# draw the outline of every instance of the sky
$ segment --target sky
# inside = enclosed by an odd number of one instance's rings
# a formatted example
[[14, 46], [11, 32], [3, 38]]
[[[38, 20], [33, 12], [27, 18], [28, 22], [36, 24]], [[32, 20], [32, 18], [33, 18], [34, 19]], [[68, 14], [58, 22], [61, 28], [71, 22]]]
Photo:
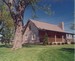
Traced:
[[[58, 0], [60, 1], [56, 0], [57, 1], [51, 0], [43, 0], [42, 4], [44, 5], [44, 3], [48, 4], [46, 3], [50, 4], [52, 12], [54, 13], [50, 15], [50, 16], [44, 13], [45, 12], [41, 10], [37, 10], [36, 12], [36, 16], [37, 14], [38, 18], [33, 19], [36, 20], [49, 23], [52, 24], [59, 25], [59, 23], [64, 22], [65, 31], [73, 33], [72, 32], [74, 31], [70, 29], [71, 25], [74, 21], [74, 0]], [[25, 25], [29, 18], [30, 20], [32, 17], [32, 9], [29, 7], [27, 7], [24, 14], [24, 24], [25, 22]]]

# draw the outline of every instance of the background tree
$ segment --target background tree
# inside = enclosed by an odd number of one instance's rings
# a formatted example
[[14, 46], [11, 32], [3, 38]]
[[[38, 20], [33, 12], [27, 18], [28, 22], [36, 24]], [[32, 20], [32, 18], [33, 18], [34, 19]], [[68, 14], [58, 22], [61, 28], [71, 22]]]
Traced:
[[10, 15], [9, 11], [7, 11], [7, 7], [4, 5], [1, 6], [0, 15], [1, 13], [0, 18], [0, 34], [4, 35], [3, 36], [1, 42], [7, 44], [5, 43], [9, 43], [11, 40], [10, 39], [12, 38], [13, 34], [13, 30], [14, 26], [13, 21]]
[[71, 29], [74, 30], [75, 30], [75, 24], [74, 22], [71, 26]]
[[15, 26], [15, 34], [13, 46], [13, 49], [17, 49], [22, 47], [22, 45], [23, 39], [22, 41], [23, 37], [23, 21], [24, 13], [27, 7], [30, 7], [28, 6], [32, 7], [33, 12], [36, 12], [37, 9], [43, 9], [41, 10], [46, 11], [44, 12], [48, 14], [51, 13], [51, 9], [48, 7], [50, 7], [49, 4], [44, 3], [44, 5], [40, 3], [44, 2], [42, 1], [44, 0], [2, 0], [8, 7], [12, 18], [13, 18]]

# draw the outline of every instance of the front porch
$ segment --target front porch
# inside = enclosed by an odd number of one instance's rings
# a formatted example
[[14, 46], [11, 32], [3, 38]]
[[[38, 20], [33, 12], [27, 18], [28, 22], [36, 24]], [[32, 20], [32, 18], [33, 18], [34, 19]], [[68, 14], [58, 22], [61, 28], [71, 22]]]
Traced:
[[53, 34], [52, 35], [54, 36], [49, 36], [48, 43], [48, 44], [57, 45], [65, 44], [65, 34], [56, 32]]
[[[53, 45], [58, 45], [65, 44], [69, 44], [74, 43], [74, 34], [62, 32], [49, 31], [45, 30], [44, 31], [40, 31], [39, 36], [40, 34], [39, 38], [40, 36], [40, 42], [42, 43], [44, 39], [44, 35], [47, 34], [48, 38], [48, 44]], [[72, 36], [71, 37], [71, 39], [68, 39], [67, 36], [68, 35]]]

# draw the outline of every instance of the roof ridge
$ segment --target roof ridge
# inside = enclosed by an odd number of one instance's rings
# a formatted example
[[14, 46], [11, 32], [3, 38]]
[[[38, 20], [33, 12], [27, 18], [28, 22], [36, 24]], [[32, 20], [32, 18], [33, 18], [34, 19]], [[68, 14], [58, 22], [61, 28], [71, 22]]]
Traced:
[[31, 21], [35, 21], [40, 22], [51, 25], [56, 26], [58, 26], [60, 28], [58, 25], [53, 24], [45, 22], [43, 22], [38, 20], [28, 19]]

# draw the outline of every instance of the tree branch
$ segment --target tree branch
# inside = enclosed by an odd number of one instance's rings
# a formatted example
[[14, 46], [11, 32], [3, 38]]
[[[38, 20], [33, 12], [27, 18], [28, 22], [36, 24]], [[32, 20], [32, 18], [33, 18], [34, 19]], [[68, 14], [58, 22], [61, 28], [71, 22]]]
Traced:
[[8, 6], [9, 6], [7, 2], [4, 0], [2, 1]]

